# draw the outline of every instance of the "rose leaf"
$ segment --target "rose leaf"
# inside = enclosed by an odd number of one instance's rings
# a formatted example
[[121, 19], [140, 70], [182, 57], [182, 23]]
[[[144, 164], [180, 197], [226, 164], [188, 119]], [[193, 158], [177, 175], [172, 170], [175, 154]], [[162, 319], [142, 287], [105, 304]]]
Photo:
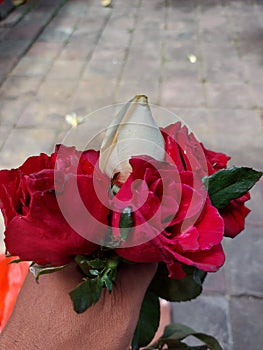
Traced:
[[137, 350], [149, 344], [153, 338], [158, 328], [160, 319], [160, 305], [158, 296], [153, 292], [148, 290], [145, 295], [141, 308], [140, 313], [139, 320], [136, 327], [132, 342], [132, 350]]
[[160, 297], [168, 301], [175, 302], [187, 301], [194, 299], [201, 294], [202, 290], [202, 284], [206, 276], [206, 272], [193, 267], [183, 265], [183, 268], [186, 274], [185, 278], [178, 280], [172, 279], [168, 277], [169, 274], [165, 264], [160, 263], [157, 272], [150, 285], [150, 289]]
[[238, 198], [242, 196], [248, 192], [262, 176], [262, 172], [257, 171], [251, 168], [243, 167], [232, 167], [232, 168], [220, 170], [210, 176], [202, 178], [205, 185], [213, 205], [218, 209], [221, 209], [227, 207], [232, 199]]
[[78, 285], [74, 290], [69, 293], [72, 301], [73, 302], [74, 310], [78, 313], [82, 313], [87, 310], [90, 306], [94, 305], [99, 299], [100, 298], [103, 286], [101, 279], [97, 278], [89, 279], [91, 278], [85, 278], [83, 282]]

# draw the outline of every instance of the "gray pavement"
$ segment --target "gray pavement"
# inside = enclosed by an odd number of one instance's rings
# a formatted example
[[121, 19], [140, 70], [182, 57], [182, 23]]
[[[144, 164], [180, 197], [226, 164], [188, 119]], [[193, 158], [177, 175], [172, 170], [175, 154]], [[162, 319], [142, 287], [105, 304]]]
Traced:
[[[167, 108], [178, 114], [191, 127], [207, 146], [230, 154], [232, 158], [231, 164], [251, 166], [263, 170], [263, 51], [262, 39], [263, 25], [263, 3], [259, 0], [163, 0], [115, 0], [111, 8], [101, 8], [100, 1], [78, 0], [34, 0], [17, 9], [0, 23], [0, 168], [19, 166], [28, 155], [52, 151], [55, 144], [61, 142], [69, 127], [65, 119], [66, 114], [74, 112], [81, 116], [110, 104], [124, 102], [140, 92], [148, 95], [150, 102]], [[196, 301], [172, 305], [172, 312], [174, 321], [188, 324], [198, 330], [210, 332], [220, 340], [225, 350], [263, 350], [263, 214], [263, 180], [252, 190], [252, 199], [249, 204], [252, 211], [248, 218], [246, 231], [233, 241], [225, 241], [227, 260], [226, 265], [219, 273], [209, 276], [205, 285], [205, 293]], [[196, 56], [196, 63], [190, 63], [189, 55]]]

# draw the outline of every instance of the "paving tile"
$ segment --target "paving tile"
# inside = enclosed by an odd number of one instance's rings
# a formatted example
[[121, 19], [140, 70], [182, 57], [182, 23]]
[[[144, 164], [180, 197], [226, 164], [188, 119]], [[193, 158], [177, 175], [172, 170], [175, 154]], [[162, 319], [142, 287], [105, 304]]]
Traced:
[[106, 46], [99, 45], [97, 46], [96, 46], [92, 54], [92, 60], [95, 61], [100, 61], [101, 65], [103, 65], [106, 61], [106, 64], [109, 60], [112, 64], [116, 64], [121, 63], [124, 61], [126, 54], [126, 49], [121, 47], [119, 48], [112, 48], [110, 45]]
[[148, 96], [150, 103], [157, 104], [159, 104], [159, 83], [153, 80], [147, 80], [143, 78], [145, 77], [140, 77], [139, 79], [133, 80], [122, 80], [119, 85], [118, 88], [116, 96], [116, 102], [119, 103], [124, 103], [128, 101], [136, 95], [141, 94]]
[[212, 135], [210, 131], [211, 126], [211, 122], [209, 117], [208, 110], [204, 109], [194, 109], [184, 108], [178, 109], [172, 108], [171, 110], [182, 120], [195, 135], [207, 148], [211, 147], [212, 139]]
[[14, 126], [16, 123], [21, 114], [26, 107], [30, 101], [30, 98], [27, 96], [17, 96], [19, 97], [1, 99], [0, 102], [0, 124], [6, 126]]
[[86, 80], [91, 76], [97, 76], [106, 79], [112, 80], [117, 82], [118, 78], [120, 75], [122, 67], [122, 63], [121, 61], [109, 60], [99, 60], [95, 59], [91, 58], [93, 59], [86, 65], [86, 67], [83, 72], [82, 79]]
[[88, 8], [89, 3], [81, 3], [76, 2], [72, 3], [67, 3], [60, 11], [60, 16], [65, 16], [67, 17], [68, 15], [72, 17], [83, 18], [85, 18], [87, 14]]
[[26, 158], [32, 155], [37, 155], [43, 152], [50, 153], [54, 146], [55, 130], [45, 129], [13, 129], [9, 135], [1, 151], [0, 156], [0, 164], [1, 168], [9, 167], [8, 168], [20, 166], [24, 162]]
[[11, 70], [15, 65], [17, 61], [17, 58], [15, 57], [11, 57], [7, 58], [7, 57], [5, 58], [1, 58], [0, 61], [0, 75], [4, 75], [6, 76]]
[[190, 88], [192, 83], [195, 84], [201, 83], [203, 79], [199, 60], [194, 64], [190, 62], [188, 58], [186, 57], [184, 61], [174, 59], [173, 61], [167, 62], [164, 65], [163, 73], [162, 75], [162, 79], [165, 83], [169, 82], [184, 81], [184, 82], [188, 81]]
[[61, 103], [61, 104], [53, 102], [50, 104], [36, 100], [34, 100], [28, 104], [28, 105], [21, 114], [16, 124], [17, 127], [28, 128], [40, 128], [44, 127], [45, 128], [60, 129], [60, 130], [69, 128], [65, 120], [65, 117], [68, 112], [66, 105]]
[[262, 126], [259, 114], [256, 110], [212, 110], [213, 120], [212, 132], [214, 145], [214, 148], [230, 155], [232, 159], [230, 163], [237, 166], [250, 166], [262, 169], [263, 167], [263, 163], [261, 155], [263, 150], [263, 137]]
[[221, 59], [221, 55], [209, 55], [209, 58], [205, 58], [205, 80], [208, 82], [223, 83], [235, 83], [246, 82], [248, 79], [243, 62], [241, 62], [238, 56], [231, 58], [229, 57]]
[[52, 17], [51, 24], [55, 26], [58, 26], [75, 27], [73, 28], [77, 27], [77, 26], [80, 21], [77, 17], [72, 16], [61, 16], [59, 13], [58, 15], [53, 18]]
[[223, 38], [219, 39], [220, 38], [215, 38], [210, 42], [204, 41], [201, 37], [201, 41], [203, 50], [204, 61], [208, 58], [216, 60], [220, 57], [220, 60], [227, 60], [226, 56], [225, 58], [225, 53], [227, 53], [227, 57], [228, 57], [235, 63], [234, 59], [239, 60], [238, 58], [239, 52], [237, 47], [233, 45], [232, 41], [227, 41]]
[[81, 114], [81, 115], [85, 115], [98, 109], [110, 105], [114, 102], [114, 82], [109, 79], [94, 75], [95, 76], [91, 76], [86, 80], [81, 80], [78, 85], [74, 92], [74, 96], [72, 98], [72, 110]]
[[[263, 201], [263, 178], [261, 178], [261, 180], [250, 190], [251, 198], [247, 205], [251, 210], [251, 211], [247, 218], [247, 223], [251, 225], [251, 226], [255, 226], [257, 227], [262, 226], [263, 228], [263, 217], [262, 213]], [[262, 171], [263, 169], [261, 168], [262, 169], [257, 169]]]
[[261, 43], [261, 30], [262, 29], [258, 28], [256, 33], [250, 33], [250, 35], [245, 37], [240, 35], [239, 36], [237, 40], [237, 46], [241, 57], [248, 60], [252, 58], [256, 59], [260, 62], [262, 62], [262, 54], [263, 50], [260, 41]]
[[200, 108], [205, 106], [205, 98], [203, 84], [199, 83], [193, 83], [189, 84], [189, 81], [181, 79], [181, 81], [176, 81], [176, 76], [174, 81], [163, 82], [162, 87], [161, 99], [161, 103], [163, 106], [180, 108], [181, 107], [196, 107]]
[[246, 67], [247, 75], [249, 80], [252, 85], [257, 84], [255, 85], [259, 84], [260, 89], [262, 86], [263, 76], [263, 72], [261, 60], [262, 56], [258, 56], [258, 58], [253, 57], [245, 58], [244, 60], [246, 63]]
[[95, 46], [95, 41], [93, 38], [91, 43], [85, 42], [86, 43], [81, 43], [74, 40], [72, 40], [67, 43], [62, 50], [60, 54], [59, 59], [64, 60], [73, 60], [71, 61], [87, 60], [92, 53]]
[[31, 57], [23, 57], [16, 66], [11, 73], [12, 76], [18, 76], [33, 77], [37, 76], [39, 77], [43, 77], [46, 75], [50, 68], [52, 64], [53, 60], [51, 59], [47, 59]]
[[253, 97], [250, 92], [248, 85], [243, 83], [226, 84], [222, 83], [223, 84], [213, 83], [207, 83], [206, 86], [207, 93], [208, 105], [213, 108], [254, 108], [256, 103]]
[[189, 302], [179, 303], [172, 303], [172, 318], [173, 322], [185, 324], [198, 332], [203, 332], [212, 335], [218, 339], [223, 348], [223, 349], [232, 350], [230, 327], [228, 319], [228, 301], [222, 296], [206, 296], [202, 295], [195, 300]]
[[4, 36], [7, 34], [8, 30], [7, 28], [1, 28], [0, 26], [0, 40], [3, 40]]
[[190, 43], [197, 43], [198, 37], [198, 29], [196, 25], [191, 21], [187, 22], [187, 21], [179, 21], [181, 20], [170, 23], [168, 23], [168, 30], [166, 30], [163, 34], [164, 38], [166, 38], [172, 45], [172, 40], [174, 40], [174, 43], [180, 43], [188, 45]]
[[262, 317], [263, 311], [263, 299], [243, 298], [231, 298], [230, 305], [230, 313], [232, 322], [233, 342], [234, 343], [233, 350], [248, 350], [246, 349], [260, 350], [262, 349], [263, 341], [263, 332], [262, 334], [263, 321]]
[[[228, 21], [225, 15], [224, 15], [222, 6], [220, 5], [209, 10], [207, 2], [203, 3], [203, 1], [199, 1], [199, 7], [198, 20], [201, 30], [214, 31], [215, 29], [220, 30], [224, 27], [225, 29], [228, 24]], [[203, 6], [205, 7], [205, 11], [201, 11]]]
[[220, 270], [215, 273], [209, 273], [207, 276], [203, 285], [203, 290], [205, 294], [218, 294], [225, 295], [227, 290], [227, 284], [225, 274], [225, 270], [223, 266]]
[[5, 57], [14, 57], [18, 56], [18, 58], [24, 53], [29, 46], [31, 42], [31, 40], [30, 39], [16, 40], [9, 40], [5, 37], [0, 43], [0, 57], [1, 59]]
[[36, 38], [43, 26], [43, 24], [39, 23], [19, 23], [19, 24], [10, 30], [5, 37], [6, 40], [32, 40]]
[[42, 25], [45, 25], [52, 17], [53, 13], [54, 12], [49, 9], [50, 8], [42, 9], [39, 7], [31, 11], [24, 16], [23, 21], [24, 23], [28, 23], [30, 22], [32, 24], [38, 23]]
[[[263, 270], [261, 249], [263, 242], [263, 226], [255, 227], [247, 224], [246, 230], [237, 237], [236, 237], [234, 241], [228, 241], [226, 245], [226, 252], [228, 259], [228, 266], [225, 270], [228, 288], [228, 292], [232, 295], [246, 295], [246, 296], [250, 295], [263, 298]], [[262, 209], [262, 202], [261, 207]]]
[[231, 32], [224, 30], [226, 31], [221, 31], [216, 28], [212, 29], [203, 29], [201, 33], [201, 39], [204, 43], [212, 45], [210, 44], [215, 43], [219, 43], [220, 46], [224, 45], [229, 46], [231, 46], [234, 38], [234, 36]]
[[108, 30], [103, 34], [103, 39], [102, 37], [101, 42], [102, 44], [111, 43], [111, 46], [118, 47], [122, 46], [120, 47], [127, 46], [129, 43], [129, 41], [131, 33], [128, 31], [121, 31], [117, 29], [119, 28], [110, 29], [110, 26]]
[[178, 12], [178, 16], [179, 16], [184, 13], [188, 15], [193, 11], [197, 4], [197, 2], [193, 0], [187, 0], [183, 2], [174, 3], [172, 0], [169, 4], [169, 9], [173, 10], [174, 12]]
[[77, 60], [72, 61], [64, 60], [57, 59], [52, 66], [46, 77], [46, 79], [74, 79], [76, 80], [80, 78], [82, 70], [83, 70], [85, 63], [85, 61]]
[[[136, 80], [140, 81], [143, 85], [143, 80], [148, 81], [158, 81], [160, 78], [160, 74], [161, 60], [149, 59], [149, 60], [145, 58], [144, 60], [143, 56], [139, 62], [138, 63], [138, 59], [133, 56], [128, 61], [125, 65], [122, 74], [122, 81]], [[147, 66], [147, 71], [145, 68], [146, 64]]]
[[39, 42], [34, 42], [34, 43], [29, 50], [26, 55], [28, 57], [32, 57], [44, 59], [54, 59], [60, 53], [64, 46], [64, 44], [63, 43], [55, 42], [45, 42], [37, 41]]
[[1, 85], [5, 80], [6, 78], [6, 75], [4, 75], [0, 74], [0, 87]]
[[75, 42], [80, 44], [84, 44], [88, 45], [96, 43], [98, 38], [98, 32], [100, 29], [101, 26], [102, 28], [103, 23], [100, 23], [100, 26], [94, 23], [94, 28], [91, 23], [90, 26], [86, 27], [87, 26], [80, 26], [76, 28], [72, 34], [72, 36], [70, 39], [71, 42]]
[[14, 76], [8, 78], [1, 87], [0, 90], [0, 96], [13, 98], [20, 97], [24, 96], [24, 97], [28, 96], [32, 97], [36, 95], [38, 88], [40, 85], [41, 81], [41, 77], [18, 77]]
[[137, 0], [132, 1], [130, 0], [124, 2], [121, 0], [115, 0], [116, 7], [118, 7], [122, 6], [122, 8], [127, 8], [131, 9], [135, 7], [138, 7], [139, 5], [139, 1]]
[[41, 0], [39, 4], [38, 3], [38, 8], [51, 8], [55, 7], [56, 8], [60, 6], [63, 1], [59, 0]]
[[21, 19], [24, 15], [24, 13], [20, 12], [16, 10], [16, 11], [11, 12], [4, 20], [1, 20], [0, 25], [0, 27], [4, 27], [8, 28], [12, 27], [21, 20]]
[[164, 56], [166, 61], [176, 61], [174, 62], [180, 61], [189, 63], [189, 55], [194, 55], [197, 57], [197, 61], [201, 59], [201, 50], [200, 46], [197, 41], [187, 41], [186, 43], [183, 41], [174, 41], [172, 36], [172, 38], [168, 38], [170, 39], [166, 41]]
[[5, 142], [7, 138], [11, 128], [10, 126], [6, 126], [0, 125], [0, 150], [1, 148]]
[[[254, 94], [256, 101], [257, 106], [261, 108], [263, 108], [263, 95], [262, 97], [263, 85], [261, 80], [261, 83], [252, 83], [252, 93]], [[262, 75], [263, 75], [263, 74], [261, 71]], [[259, 73], [260, 75], [260, 72]]]
[[59, 27], [55, 25], [51, 25], [47, 27], [46, 28], [41, 34], [38, 38], [38, 41], [55, 42], [59, 42], [63, 43], [67, 41], [71, 35], [74, 29], [72, 26], [61, 26]]
[[62, 103], [66, 103], [67, 100], [69, 100], [73, 93], [75, 88], [76, 88], [78, 82], [77, 80], [67, 79], [48, 79], [43, 82], [40, 87], [37, 96], [40, 100], [45, 101], [49, 103], [53, 102]]

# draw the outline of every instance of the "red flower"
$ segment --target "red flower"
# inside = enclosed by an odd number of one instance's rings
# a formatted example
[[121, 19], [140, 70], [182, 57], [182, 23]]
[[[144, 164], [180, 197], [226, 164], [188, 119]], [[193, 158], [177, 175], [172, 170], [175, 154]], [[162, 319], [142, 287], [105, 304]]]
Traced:
[[[90, 254], [98, 247], [79, 235], [68, 223], [65, 219], [58, 204], [57, 197], [62, 202], [75, 206], [75, 215], [78, 215], [78, 204], [75, 200], [75, 188], [72, 184], [77, 181], [79, 193], [85, 205], [95, 216], [98, 221], [107, 223], [108, 210], [100, 202], [93, 187], [93, 176], [95, 163], [98, 157], [98, 153], [94, 151], [77, 152], [73, 146], [69, 148], [61, 146], [60, 151], [62, 155], [58, 159], [58, 148], [50, 157], [44, 154], [30, 158], [18, 169], [0, 171], [0, 205], [6, 224], [5, 239], [6, 247], [10, 254], [19, 256], [23, 260], [33, 261], [41, 265], [50, 264], [54, 266], [66, 264], [77, 254]], [[99, 234], [101, 228], [100, 224], [95, 225], [95, 219], [93, 223], [85, 223], [87, 231], [87, 225], [90, 234]], [[82, 218], [77, 216], [76, 219], [82, 223]]]
[[210, 175], [218, 171], [218, 170], [225, 169], [227, 166], [227, 162], [232, 158], [223, 153], [214, 152], [214, 151], [206, 149], [203, 145], [202, 143], [201, 145], [203, 150], [207, 161], [208, 170], [208, 174]]
[[[231, 158], [225, 154], [212, 151], [205, 148], [202, 143], [198, 142], [193, 133], [188, 134], [188, 129], [179, 122], [166, 127], [162, 132], [165, 140], [167, 159], [168, 162], [170, 157], [179, 169], [190, 170], [194, 172], [195, 183], [197, 184], [203, 176], [210, 175], [218, 171], [227, 167], [227, 163]], [[219, 211], [224, 220], [225, 230], [225, 236], [233, 238], [244, 229], [245, 222], [245, 218], [250, 211], [244, 204], [250, 198], [249, 193], [244, 196], [232, 201], [229, 206]]]
[[250, 210], [244, 204], [246, 201], [250, 199], [250, 194], [248, 193], [243, 196], [237, 199], [232, 200], [228, 206], [220, 211], [220, 213], [224, 220], [225, 226], [225, 236], [233, 238], [245, 229], [245, 219], [248, 214], [249, 214]]
[[[179, 172], [172, 164], [159, 162], [145, 158], [132, 158], [130, 162], [133, 171], [115, 197], [118, 204], [118, 211], [114, 212], [112, 218], [115, 229], [116, 235], [120, 235], [118, 227], [120, 223], [121, 211], [128, 206], [134, 211], [132, 215], [134, 226], [129, 233], [124, 248], [116, 249], [116, 253], [125, 259], [136, 262], [165, 262], [172, 278], [183, 278], [182, 270], [178, 269], [179, 263], [195, 266], [206, 271], [216, 271], [224, 262], [224, 254], [221, 245], [224, 230], [223, 221], [216, 208], [211, 205], [209, 198], [204, 197], [201, 189], [192, 188], [192, 174], [188, 171]], [[121, 209], [121, 201], [126, 201]], [[139, 178], [143, 181], [137, 184]]]

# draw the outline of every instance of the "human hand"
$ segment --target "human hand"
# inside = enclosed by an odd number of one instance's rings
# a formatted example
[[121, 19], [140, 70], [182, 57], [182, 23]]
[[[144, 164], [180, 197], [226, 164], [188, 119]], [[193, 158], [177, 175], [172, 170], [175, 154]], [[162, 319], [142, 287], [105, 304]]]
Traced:
[[76, 314], [73, 310], [72, 303], [68, 294], [81, 280], [82, 276], [76, 265], [73, 264], [62, 270], [53, 274], [41, 276], [39, 285], [35, 281], [33, 275], [29, 274], [21, 291], [13, 313], [0, 338], [0, 349], [5, 350], [26, 350], [30, 349], [47, 350], [61, 349], [68, 350], [91, 350], [124, 350], [129, 348], [138, 320], [141, 304], [145, 293], [156, 271], [157, 264], [139, 264], [120, 266], [118, 274], [118, 278], [111, 294], [105, 289], [97, 303], [82, 314]]

